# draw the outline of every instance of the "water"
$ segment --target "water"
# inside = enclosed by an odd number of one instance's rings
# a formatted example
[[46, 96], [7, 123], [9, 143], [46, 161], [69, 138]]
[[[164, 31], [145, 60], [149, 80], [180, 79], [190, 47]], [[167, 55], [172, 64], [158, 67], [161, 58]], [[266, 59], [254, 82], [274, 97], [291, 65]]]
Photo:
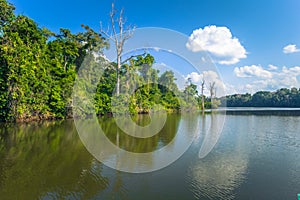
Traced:
[[[281, 110], [281, 114], [275, 113], [270, 113], [263, 115], [255, 113], [228, 113], [222, 132], [218, 134], [217, 127], [224, 113], [208, 114], [204, 117], [197, 115], [192, 115], [188, 118], [178, 115], [169, 115], [166, 126], [160, 133], [148, 139], [140, 139], [132, 138], [120, 132], [120, 140], [118, 145], [122, 148], [134, 152], [149, 152], [161, 148], [173, 141], [173, 148], [178, 148], [183, 137], [192, 137], [191, 126], [199, 126], [195, 141], [182, 157], [169, 166], [158, 171], [141, 174], [136, 174], [121, 172], [107, 167], [96, 160], [86, 149], [79, 138], [72, 120], [51, 122], [20, 124], [1, 124], [0, 133], [0, 199], [123, 199], [244, 199], [297, 199], [297, 195], [300, 191], [300, 116]], [[118, 132], [113, 119], [105, 118], [100, 120], [109, 139], [116, 144], [116, 132]], [[141, 125], [149, 124], [149, 117], [141, 116], [136, 121]], [[129, 161], [134, 165], [138, 165], [138, 162]], [[175, 135], [182, 134], [181, 138]]]

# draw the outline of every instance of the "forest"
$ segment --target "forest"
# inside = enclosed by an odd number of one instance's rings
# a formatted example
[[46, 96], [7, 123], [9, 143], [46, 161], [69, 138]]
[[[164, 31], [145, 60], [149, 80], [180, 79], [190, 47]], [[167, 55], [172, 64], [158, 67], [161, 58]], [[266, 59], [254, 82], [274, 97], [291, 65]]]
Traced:
[[222, 104], [220, 105], [223, 106], [227, 105], [227, 107], [289, 107], [293, 108], [300, 107], [300, 89], [294, 88], [289, 89], [287, 88], [282, 88], [278, 90], [273, 92], [269, 91], [259, 91], [252, 95], [248, 93], [244, 94], [239, 94], [229, 95], [220, 99]]
[[[14, 14], [15, 6], [4, 0], [0, 0], [0, 105], [0, 121], [27, 121], [47, 119], [60, 119], [73, 117], [74, 108], [72, 95], [74, 84], [81, 66], [87, 57], [98, 65], [103, 61], [103, 50], [113, 45], [109, 39], [99, 32], [95, 31], [87, 25], [81, 25], [83, 31], [75, 34], [62, 27], [58, 33], [54, 33], [46, 28], [42, 28], [33, 20], [26, 16]], [[197, 86], [190, 80], [186, 81], [185, 88], [180, 90], [176, 83], [176, 79], [172, 71], [160, 72], [152, 67], [155, 62], [155, 58], [147, 52], [131, 57], [123, 62], [113, 62], [102, 66], [103, 75], [96, 85], [92, 109], [97, 115], [109, 115], [113, 112], [134, 114], [147, 113], [163, 109], [168, 112], [195, 111], [205, 108], [217, 107], [221, 101], [221, 106], [240, 107], [256, 106], [279, 107], [300, 107], [300, 92], [297, 88], [288, 89], [284, 88], [274, 92], [261, 91], [254, 94], [237, 94], [215, 99], [212, 94], [208, 97], [198, 93]], [[117, 106], [123, 101], [128, 102], [128, 108]], [[135, 88], [133, 92], [119, 94], [119, 90], [128, 91]], [[113, 96], [117, 84], [117, 97]], [[133, 81], [135, 86], [131, 85]]]
[[[15, 7], [5, 0], [0, 0], [0, 36], [1, 40], [0, 49], [0, 121], [26, 121], [46, 119], [58, 119], [72, 117], [72, 92], [77, 73], [85, 58], [89, 56], [96, 60], [95, 51], [99, 55], [111, 45], [106, 38], [86, 25], [82, 25], [83, 32], [73, 34], [69, 29], [61, 28], [59, 33], [54, 33], [47, 29], [39, 27], [37, 23], [26, 16], [14, 14]], [[120, 93], [119, 100], [130, 97], [129, 114], [148, 113], [155, 105], [159, 104], [169, 112], [176, 112], [183, 109], [190, 110], [195, 110], [200, 99], [197, 95], [197, 87], [189, 81], [184, 90], [180, 91], [175, 83], [176, 79], [172, 71], [166, 71], [162, 73], [152, 68], [155, 58], [147, 53], [130, 58], [118, 68], [116, 63], [103, 66], [103, 75], [98, 83], [94, 99], [94, 109], [97, 115], [104, 115], [112, 112], [112, 96], [116, 83], [129, 74], [140, 86], [131, 97]], [[123, 84], [120, 88], [132, 87], [129, 84]]]

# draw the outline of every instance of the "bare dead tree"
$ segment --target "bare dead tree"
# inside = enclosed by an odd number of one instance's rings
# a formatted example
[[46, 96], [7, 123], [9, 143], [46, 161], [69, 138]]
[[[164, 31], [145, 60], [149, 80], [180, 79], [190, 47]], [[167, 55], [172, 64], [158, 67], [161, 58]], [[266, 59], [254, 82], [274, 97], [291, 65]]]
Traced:
[[213, 82], [209, 84], [209, 88], [211, 100], [214, 98], [215, 92], [215, 82]]
[[108, 26], [107, 30], [103, 29], [101, 21], [100, 24], [100, 32], [113, 42], [115, 44], [117, 57], [117, 65], [116, 69], [117, 77], [117, 81], [116, 92], [117, 96], [119, 95], [120, 91], [120, 70], [122, 63], [121, 58], [123, 51], [124, 44], [128, 39], [132, 37], [133, 33], [134, 33], [135, 27], [130, 26], [126, 27], [125, 26], [126, 21], [123, 16], [124, 12], [124, 9], [122, 8], [119, 13], [119, 16], [117, 16], [118, 11], [114, 8], [114, 3], [112, 3], [112, 6], [110, 14], [110, 24], [111, 32]]
[[216, 90], [217, 92], [216, 85], [215, 87], [216, 82], [211, 82], [213, 83], [210, 83], [209, 87], [210, 93], [211, 105], [212, 109], [214, 107], [216, 102], [215, 102], [214, 98], [216, 97]]
[[204, 92], [205, 81], [203, 77], [201, 85], [201, 95], [202, 99], [201, 102], [202, 100], [201, 104], [202, 102], [201, 106], [202, 110], [202, 114], [204, 114], [205, 105]]
[[217, 96], [217, 87], [215, 87], [214, 96], [215, 99]]

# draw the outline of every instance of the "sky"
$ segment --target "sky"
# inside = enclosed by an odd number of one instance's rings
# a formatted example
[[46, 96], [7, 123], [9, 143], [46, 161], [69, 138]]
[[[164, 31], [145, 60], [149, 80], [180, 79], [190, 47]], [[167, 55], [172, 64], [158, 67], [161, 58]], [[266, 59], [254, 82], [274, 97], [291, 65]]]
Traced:
[[[146, 27], [160, 27], [174, 30], [186, 35], [187, 39], [185, 46], [190, 52], [199, 52], [204, 51], [208, 53], [215, 64], [225, 86], [227, 94], [240, 93], [253, 93], [259, 90], [274, 90], [284, 87], [295, 87], [300, 88], [300, 0], [294, 0], [196, 0], [175, 0], [171, 1], [163, 0], [141, 0], [137, 1], [131, 0], [115, 0], [116, 8], [124, 8], [124, 14], [128, 23], [139, 28]], [[26, 15], [33, 19], [42, 27], [46, 27], [52, 31], [58, 32], [61, 27], [69, 29], [74, 32], [83, 31], [80, 25], [85, 23], [98, 32], [101, 20], [105, 26], [109, 19], [109, 14], [111, 7], [112, 0], [87, 0], [83, 1], [73, 0], [61, 0], [43, 1], [33, 0], [29, 1], [21, 0], [8, 0], [16, 6], [16, 13]], [[184, 76], [191, 78], [194, 83], [200, 85], [203, 76], [215, 77], [215, 75], [208, 71], [190, 73], [187, 69]]]

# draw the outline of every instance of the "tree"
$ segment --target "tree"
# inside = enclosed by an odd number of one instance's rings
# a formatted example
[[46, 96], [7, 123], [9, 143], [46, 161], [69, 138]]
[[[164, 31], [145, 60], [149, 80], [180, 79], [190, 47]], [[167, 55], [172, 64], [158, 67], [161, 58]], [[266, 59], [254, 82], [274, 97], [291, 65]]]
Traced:
[[49, 110], [47, 104], [49, 88], [49, 77], [45, 68], [47, 65], [47, 57], [45, 54], [47, 46], [47, 41], [50, 31], [44, 29], [40, 29], [34, 21], [24, 16], [18, 16], [15, 20], [11, 21], [9, 26], [5, 27], [0, 48], [1, 53], [0, 60], [2, 69], [1, 72], [1, 87], [4, 91], [3, 102], [2, 100], [1, 107], [7, 112], [0, 118], [7, 120], [13, 120], [20, 119], [25, 120], [32, 117], [39, 117], [47, 114]]
[[[124, 9], [121, 9], [119, 16], [116, 16], [117, 12], [118, 12], [115, 8], [113, 2], [112, 4], [112, 8], [110, 14], [111, 29], [112, 29], [111, 33], [108, 31], [110, 30], [104, 31], [102, 27], [102, 23], [100, 22], [101, 27], [100, 32], [110, 39], [111, 40], [112, 40], [115, 45], [116, 49], [117, 59], [116, 74], [117, 80], [116, 85], [116, 92], [117, 96], [119, 95], [120, 91], [120, 71], [122, 63], [121, 58], [123, 51], [124, 43], [132, 36], [135, 29], [135, 27], [129, 27], [125, 28], [125, 25], [124, 27], [126, 21], [124, 20], [123, 15]], [[117, 21], [117, 26], [116, 24]]]
[[205, 100], [204, 91], [205, 81], [203, 77], [201, 85], [201, 102], [202, 116], [204, 114], [205, 104]]
[[211, 101], [215, 96], [217, 94], [215, 92], [216, 88], [215, 87], [215, 82], [213, 82], [209, 84], [209, 89]]
[[[14, 12], [15, 8], [12, 4], [9, 3], [5, 0], [0, 0], [0, 30], [1, 32], [3, 28], [11, 23], [15, 18]], [[0, 35], [1, 37], [1, 33], [0, 31]]]
[[94, 51], [101, 52], [107, 44], [102, 35], [98, 34], [87, 26], [83, 26], [85, 32], [73, 34], [67, 29], [61, 29], [59, 34], [55, 34], [45, 28], [41, 28], [31, 19], [23, 15], [16, 16], [13, 14], [14, 6], [2, 0], [0, 2], [0, 9], [1, 13], [0, 18], [0, 36], [1, 40], [0, 47], [0, 117], [1, 121], [21, 121], [48, 118], [63, 118], [67, 116], [71, 110], [72, 102], [71, 96], [77, 71], [86, 56]]
[[247, 93], [245, 94], [239, 94], [229, 95], [225, 97], [227, 98], [221, 98], [224, 102], [226, 99], [227, 106], [232, 107], [286, 107], [300, 107], [300, 93], [298, 89], [296, 88], [289, 89], [287, 88], [282, 88], [274, 92], [266, 91], [259, 91], [252, 95]]
[[61, 118], [67, 115], [70, 115], [72, 104], [72, 97], [71, 97], [75, 79], [76, 77], [76, 73], [82, 64], [83, 60], [88, 58], [93, 59], [89, 62], [93, 62], [96, 58], [92, 55], [94, 51], [95, 52], [100, 53], [104, 48], [108, 46], [106, 40], [99, 34], [87, 26], [83, 25], [82, 26], [85, 30], [85, 32], [81, 32], [76, 34], [72, 34], [69, 29], [60, 29], [60, 33], [55, 35], [55, 39], [48, 43], [48, 53], [50, 60], [51, 65], [49, 69], [51, 76], [52, 84], [50, 97], [49, 104], [52, 112], [55, 113], [55, 116]]
[[160, 90], [162, 96], [161, 98], [161, 102], [164, 106], [167, 109], [174, 110], [178, 110], [180, 106], [179, 103], [178, 99], [176, 96], [179, 92], [177, 85], [175, 82], [176, 79], [173, 71], [164, 71], [166, 72], [162, 73], [158, 80], [158, 86]]
[[178, 88], [175, 82], [176, 78], [175, 79], [174, 72], [172, 71], [165, 71], [159, 78], [158, 82], [161, 90], [162, 90], [163, 93], [167, 92], [169, 90], [176, 92], [178, 91]]
[[11, 23], [15, 18], [16, 17], [13, 12], [16, 8], [11, 4], [9, 3], [5, 0], [0, 0], [0, 41], [1, 39], [0, 46], [0, 119], [4, 120], [8, 115], [9, 110], [7, 96], [8, 94], [7, 89], [8, 91], [8, 86], [7, 82], [8, 80], [6, 75], [9, 71], [7, 66], [8, 64], [7, 59], [6, 61], [5, 55], [8, 54], [8, 45], [12, 43], [12, 42], [5, 34], [10, 28]]
[[191, 82], [191, 78], [188, 79], [188, 84], [185, 88], [184, 90], [184, 94], [186, 94], [186, 95], [189, 99], [190, 100], [191, 98], [195, 98], [195, 97], [198, 93], [197, 89], [197, 85], [196, 85]]
[[185, 88], [183, 92], [183, 99], [185, 102], [185, 109], [183, 110], [187, 110], [189, 111], [194, 110], [198, 108], [197, 95], [198, 97], [197, 85], [193, 84], [190, 77], [187, 81], [187, 86]]
[[[54, 118], [62, 118], [70, 116], [72, 107], [73, 111], [82, 110], [85, 115], [89, 115], [96, 110], [97, 114], [104, 114], [111, 113], [114, 106], [110, 104], [114, 102], [119, 105], [119, 113], [124, 114], [149, 113], [153, 109], [157, 111], [164, 109], [171, 112], [186, 108], [190, 108], [196, 100], [197, 92], [197, 86], [190, 82], [183, 91], [178, 89], [174, 72], [168, 70], [162, 73], [151, 67], [155, 61], [154, 57], [146, 52], [140, 55], [132, 55], [122, 61], [121, 57], [123, 52], [124, 43], [133, 35], [134, 28], [125, 28], [125, 22], [122, 9], [118, 17], [113, 3], [110, 15], [112, 32], [104, 32], [101, 26], [101, 33], [113, 41], [116, 46], [117, 58], [117, 63], [110, 63], [104, 66], [101, 55], [104, 48], [108, 47], [108, 42], [101, 34], [97, 33], [88, 26], [82, 25], [85, 31], [74, 34], [68, 29], [62, 29], [56, 34], [45, 28], [40, 28], [36, 22], [25, 16], [15, 16], [13, 12], [14, 6], [4, 0], [0, 0], [0, 39], [0, 121], [23, 121]], [[94, 100], [89, 103], [84, 102], [80, 105], [83, 109], [73, 107], [73, 98], [71, 98], [74, 82], [81, 65], [88, 66], [88, 70], [96, 73], [83, 74], [88, 81], [77, 84], [85, 91], [96, 91], [96, 94], [87, 94]], [[290, 102], [299, 100], [297, 90], [293, 89], [291, 95], [287, 94], [283, 96]], [[204, 83], [203, 79], [202, 90], [202, 108], [204, 111]], [[100, 71], [104, 73], [99, 82], [97, 76]], [[117, 98], [112, 95], [117, 84]], [[280, 100], [284, 91], [279, 91], [277, 96]], [[125, 100], [130, 110], [123, 109]], [[74, 98], [86, 95], [84, 91]], [[211, 92], [211, 97], [215, 96]]]

